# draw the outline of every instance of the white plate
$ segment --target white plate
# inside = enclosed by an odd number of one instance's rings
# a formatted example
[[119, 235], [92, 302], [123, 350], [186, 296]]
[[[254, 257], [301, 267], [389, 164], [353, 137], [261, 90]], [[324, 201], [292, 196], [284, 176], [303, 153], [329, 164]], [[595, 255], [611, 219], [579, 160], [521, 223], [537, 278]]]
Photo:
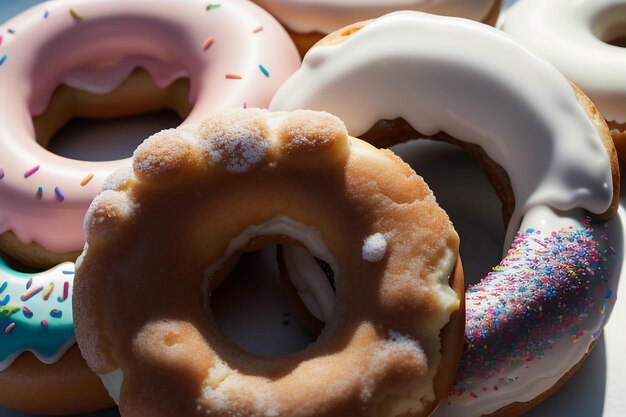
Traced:
[[[432, 187], [439, 202], [449, 213], [462, 237], [461, 249], [467, 282], [476, 281], [486, 274], [500, 259], [503, 230], [500, 213], [499, 202], [478, 167], [458, 150], [448, 145], [422, 141], [394, 148]], [[214, 308], [225, 334], [245, 347], [260, 353], [282, 353], [303, 347], [311, 340], [295, 320], [287, 303], [279, 288], [277, 274], [271, 249], [251, 258], [238, 269], [236, 277], [222, 286]], [[626, 362], [620, 356], [626, 349], [626, 301], [626, 285], [622, 284], [617, 295], [619, 301], [600, 341], [589, 358], [573, 378], [556, 394], [529, 412], [524, 417], [566, 416], [571, 417], [621, 417], [626, 415], [626, 382], [622, 376], [626, 374]], [[56, 152], [72, 157], [107, 158], [129, 156], [135, 146], [150, 133], [175, 124], [177, 119], [168, 114], [108, 123], [106, 129], [87, 123], [74, 123], [63, 131], [64, 140], [56, 145]], [[0, 22], [22, 9], [39, 2], [39, 0], [0, 0]], [[82, 417], [110, 417], [119, 416], [116, 409], [86, 415]], [[34, 417], [28, 415], [0, 408], [0, 417]], [[265, 271], [266, 282], [245, 279], [251, 275], [259, 276], [259, 268]], [[119, 139], [114, 146], [107, 145], [99, 149], [92, 144], [105, 143], [113, 136]], [[626, 197], [622, 197], [618, 216], [624, 220]], [[472, 199], [462, 199], [469, 188], [474, 193]], [[239, 306], [248, 304], [250, 313], [246, 314]], [[514, 2], [505, 0], [505, 7]], [[88, 143], [83, 139], [89, 137]]]

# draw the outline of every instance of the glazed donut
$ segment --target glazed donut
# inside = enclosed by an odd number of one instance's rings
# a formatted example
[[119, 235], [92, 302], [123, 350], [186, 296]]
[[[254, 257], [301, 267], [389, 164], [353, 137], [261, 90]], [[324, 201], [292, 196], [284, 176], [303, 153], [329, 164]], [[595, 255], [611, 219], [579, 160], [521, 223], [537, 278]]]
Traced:
[[375, 18], [390, 12], [401, 10], [414, 10], [441, 15], [462, 17], [480, 21], [493, 26], [496, 22], [500, 11], [502, 0], [374, 0], [370, 1], [352, 0], [335, 1], [331, 0], [252, 0], [274, 15], [286, 28], [292, 37], [302, 55], [316, 43], [326, 35], [348, 25], [368, 19]]
[[626, 0], [567, 0], [543, 1], [524, 0], [516, 3], [507, 13], [502, 29], [533, 51], [551, 62], [569, 79], [584, 91], [593, 101], [607, 120], [621, 162], [626, 161]]
[[[74, 116], [104, 118], [152, 111], [156, 108], [174, 107], [188, 123], [197, 120], [211, 109], [234, 106], [266, 107], [276, 89], [300, 65], [300, 58], [288, 35], [270, 15], [257, 6], [243, 0], [234, 0], [209, 7], [206, 2], [195, 0], [181, 2], [130, 0], [62, 0], [39, 4], [1, 26], [3, 36], [0, 46], [0, 89], [3, 93], [0, 103], [0, 241], [0, 249], [23, 263], [45, 267], [76, 258], [84, 244], [82, 220], [91, 201], [108, 175], [128, 161], [111, 161], [99, 162], [74, 160], [51, 153], [44, 148], [53, 132]], [[176, 90], [157, 91], [168, 85]]]
[[[146, 140], [134, 153], [133, 170], [120, 177], [117, 188], [105, 190], [94, 199], [85, 219], [87, 246], [78, 261], [73, 302], [78, 344], [90, 367], [102, 377], [124, 416], [221, 415], [332, 416], [399, 415], [411, 410], [417, 415], [429, 415], [454, 376], [462, 346], [464, 314], [458, 312], [463, 289], [448, 281], [462, 279], [453, 269], [457, 259], [458, 236], [424, 182], [407, 165], [389, 151], [381, 151], [358, 139], [349, 138], [341, 121], [329, 114], [303, 111], [273, 114], [256, 109], [215, 112], [198, 125], [164, 131]], [[296, 240], [330, 264], [336, 274], [337, 308], [319, 339], [300, 352], [286, 356], [258, 356], [246, 352], [218, 332], [210, 307], [210, 293], [230, 271], [240, 253], [272, 243]], [[440, 330], [451, 322], [450, 339], [441, 352]], [[132, 310], [121, 321], [117, 312]]]
[[[347, 37], [340, 30], [308, 52], [301, 68], [278, 91], [269, 107], [274, 110], [304, 108], [334, 112], [345, 121], [349, 132], [382, 147], [420, 136], [456, 143], [479, 161], [503, 202], [503, 215], [508, 224], [504, 260], [481, 283], [468, 289], [466, 333], [464, 353], [456, 383], [438, 415], [458, 416], [515, 416], [547, 395], [587, 353], [600, 332], [613, 305], [618, 276], [610, 273], [611, 251], [603, 226], [589, 223], [589, 211], [596, 220], [611, 218], [618, 206], [619, 176], [615, 152], [605, 121], [590, 101], [553, 67], [498, 30], [463, 19], [434, 16], [416, 12], [397, 12], [355, 27]], [[287, 263], [298, 263], [286, 253]]]
[[42, 273], [30, 274], [19, 272], [0, 259], [0, 385], [0, 405], [35, 414], [73, 414], [102, 409], [113, 405], [99, 379], [88, 369], [75, 344], [71, 299], [74, 264], [64, 263]]

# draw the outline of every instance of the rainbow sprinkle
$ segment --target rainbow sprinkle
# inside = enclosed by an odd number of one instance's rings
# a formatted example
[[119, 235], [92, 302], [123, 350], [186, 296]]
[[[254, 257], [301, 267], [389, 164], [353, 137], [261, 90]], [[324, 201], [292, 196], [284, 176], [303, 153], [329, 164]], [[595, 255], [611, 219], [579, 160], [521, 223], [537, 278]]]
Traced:
[[216, 40], [212, 37], [208, 37], [203, 44], [203, 50], [205, 51], [209, 49], [213, 44], [215, 41]]
[[258, 66], [260, 70], [265, 76], [269, 78], [270, 76], [270, 74], [268, 70], [261, 64], [258, 65], [260, 66]]
[[530, 362], [541, 358], [553, 347], [556, 339], [566, 335], [573, 342], [587, 333], [580, 326], [584, 318], [598, 309], [604, 310], [606, 298], [611, 297], [613, 293], [602, 288], [608, 281], [607, 267], [609, 250], [601, 252], [599, 244], [593, 237], [591, 229], [575, 229], [569, 228], [546, 235], [531, 229], [517, 235], [505, 259], [478, 284], [469, 288], [466, 293], [466, 328], [463, 358], [455, 385], [449, 395], [461, 395], [472, 390], [472, 381], [490, 378], [502, 372], [506, 366], [529, 366]]
[[62, 316], [62, 311], [57, 309], [52, 309], [50, 312], [50, 316], [54, 318], [61, 318]]
[[69, 10], [71, 16], [76, 20], [82, 20], [83, 18], [83, 16], [79, 13], [77, 9], [73, 7], [70, 7]]
[[47, 8], [44, 12], [44, 16], [43, 14], [44, 19], [47, 19], [49, 16], [49, 11]]
[[0, 65], [2, 65], [6, 60], [8, 56], [6, 53], [4, 54], [0, 57]]
[[37, 287], [36, 287], [27, 292], [20, 297], [21, 301], [26, 301], [33, 297], [35, 295], [42, 291], [44, 287], [43, 286], [39, 286]]
[[15, 326], [17, 324], [13, 322], [14, 323], [10, 323], [5, 329], [4, 332], [5, 334], [9, 334]]
[[60, 202], [63, 202], [65, 198], [65, 197], [61, 190], [59, 186], [56, 186], [54, 190], [57, 198]]
[[32, 318], [34, 314], [28, 307], [24, 306], [22, 307], [22, 311], [25, 317], [28, 318]]
[[81, 186], [85, 186], [93, 179], [94, 175], [93, 173], [90, 173], [82, 179], [80, 183]]
[[260, 32], [264, 29], [263, 25], [261, 25], [257, 27], [252, 30], [252, 33], [256, 33]]
[[59, 296], [57, 299], [58, 302], [63, 302], [68, 299], [69, 293], [69, 283], [70, 282], [66, 281], [64, 283], [62, 296]]
[[42, 295], [43, 300], [47, 301], [49, 298], [54, 288], [54, 283], [50, 283], [48, 288], [46, 290]]
[[215, 9], [221, 7], [221, 4], [219, 3], [212, 3], [206, 6], [206, 11], [210, 11]]
[[43, 187], [41, 186], [39, 186], [37, 190], [37, 191], [36, 195], [38, 199], [41, 199], [43, 196]]
[[0, 179], [4, 178], [5, 174], [5, 172], [3, 168], [0, 168]]
[[235, 74], [229, 73], [225, 75], [226, 80], [227, 79], [235, 79], [239, 80], [242, 79], [242, 76], [238, 74]]
[[37, 165], [29, 169], [24, 172], [24, 178], [28, 178], [29, 177], [35, 173], [40, 169], [40, 165]]

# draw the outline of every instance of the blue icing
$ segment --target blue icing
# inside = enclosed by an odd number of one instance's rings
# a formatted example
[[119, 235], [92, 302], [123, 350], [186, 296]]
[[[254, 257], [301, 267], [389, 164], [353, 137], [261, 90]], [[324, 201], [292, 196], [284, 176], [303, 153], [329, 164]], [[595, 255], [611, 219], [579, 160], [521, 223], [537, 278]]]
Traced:
[[[74, 264], [64, 263], [44, 272], [33, 274], [23, 273], [12, 269], [0, 258], [0, 371], [7, 368], [19, 354], [25, 351], [31, 351], [42, 361], [48, 363], [56, 361], [75, 341], [71, 299]], [[65, 281], [69, 283], [67, 298], [63, 299], [64, 285]], [[45, 301], [44, 298], [51, 284], [55, 285]], [[42, 325], [42, 321], [46, 322], [47, 326]], [[28, 284], [32, 277], [32, 283]]]

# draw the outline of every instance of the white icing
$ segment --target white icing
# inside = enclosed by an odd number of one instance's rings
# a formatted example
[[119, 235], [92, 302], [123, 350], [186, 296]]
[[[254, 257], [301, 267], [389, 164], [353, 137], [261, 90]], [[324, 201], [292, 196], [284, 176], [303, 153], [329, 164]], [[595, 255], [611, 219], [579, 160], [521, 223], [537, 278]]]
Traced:
[[563, 74], [587, 94], [607, 120], [622, 123], [626, 122], [626, 48], [613, 45], [606, 42], [621, 36], [626, 36], [626, 0], [524, 0], [516, 3], [507, 13], [502, 28], [536, 53], [552, 62]]
[[317, 32], [326, 34], [350, 24], [378, 17], [397, 10], [413, 10], [442, 15], [463, 17], [479, 21], [485, 18], [494, 5], [495, 0], [339, 0], [253, 0], [271, 13], [286, 26], [297, 32], [304, 33]]
[[98, 374], [102, 382], [108, 393], [117, 405], [120, 401], [120, 397], [121, 387], [123, 383], [124, 377], [123, 371], [119, 368], [115, 369], [115, 370], [105, 374]]
[[296, 289], [299, 296], [308, 310], [319, 320], [328, 322], [332, 316], [334, 309], [335, 296], [334, 291], [325, 274], [307, 249], [293, 245], [285, 245], [283, 248], [284, 257], [283, 257], [288, 277]]
[[[480, 416], [491, 413], [513, 402], [524, 402], [532, 400], [552, 387], [575, 364], [579, 363], [588, 352], [591, 344], [598, 337], [598, 333], [608, 320], [615, 303], [615, 296], [606, 299], [604, 313], [591, 308], [588, 316], [584, 318], [579, 328], [584, 333], [579, 333], [574, 343], [569, 334], [554, 340], [554, 346], [543, 356], [530, 363], [508, 365], [504, 371], [489, 378], [476, 378], [478, 400], [468, 395], [451, 397], [439, 407], [434, 417]], [[566, 213], [556, 211], [546, 206], [533, 207], [525, 216], [520, 229], [539, 228], [545, 235], [567, 228], [585, 228], [586, 214], [583, 210], [573, 210]], [[621, 234], [616, 230], [622, 226], [610, 224], [608, 231], [601, 229], [594, 233], [594, 239], [606, 248], [599, 249], [601, 253], [610, 245], [618, 242], [606, 242], [601, 235], [608, 233], [611, 237]], [[613, 294], [617, 292], [618, 277], [609, 280], [608, 288]], [[503, 383], [502, 379], [513, 377], [514, 381]], [[488, 387], [487, 391], [481, 391], [482, 386]], [[499, 387], [497, 391], [491, 389], [495, 386]], [[602, 297], [604, 292], [597, 296]]]
[[380, 233], [375, 233], [375, 234], [368, 236], [364, 241], [362, 249], [362, 257], [365, 261], [372, 262], [377, 262], [383, 259], [385, 255], [387, 248], [387, 242], [384, 236]]
[[[375, 20], [340, 44], [313, 48], [305, 57], [302, 67], [278, 91], [270, 106], [270, 110], [288, 110], [302, 108], [327, 111], [341, 117], [353, 137], [363, 134], [379, 120], [402, 117], [423, 134], [430, 135], [443, 131], [455, 137], [482, 147], [490, 157], [508, 172], [515, 196], [516, 207], [508, 227], [506, 249], [518, 229], [534, 228], [549, 232], [565, 227], [582, 227], [586, 210], [602, 214], [612, 201], [612, 174], [607, 154], [593, 126], [584, 113], [566, 79], [553, 67], [501, 32], [467, 20], [432, 16], [411, 12], [398, 12]], [[541, 360], [541, 365], [506, 370], [491, 381], [479, 381], [487, 386], [499, 385], [499, 389], [481, 393], [479, 402], [472, 398], [463, 405], [461, 396], [439, 408], [438, 416], [476, 416], [491, 413], [511, 402], [530, 400], [546, 390], [585, 355], [612, 308], [614, 300], [608, 300], [604, 314], [594, 313], [585, 318], [583, 326], [588, 331], [574, 343], [567, 337], [556, 340], [555, 345]], [[516, 375], [519, 383], [506, 385], [496, 384], [498, 378], [510, 372]], [[615, 291], [618, 276], [608, 282]]]
[[305, 56], [302, 66], [277, 92], [270, 105], [270, 110], [314, 109], [328, 111], [343, 120], [351, 135], [360, 136], [379, 120], [402, 117], [423, 134], [430, 135], [444, 131], [452, 136], [481, 146], [493, 160], [506, 169], [511, 179], [516, 205], [507, 233], [507, 243], [511, 241], [525, 212], [531, 207], [544, 204], [563, 210], [581, 207], [600, 214], [609, 207], [612, 196], [612, 178], [607, 154], [593, 126], [584, 113], [566, 79], [548, 63], [536, 57], [505, 34], [488, 26], [464, 19], [434, 16], [416, 12], [400, 12], [387, 15], [372, 22], [340, 44], [313, 48]]

